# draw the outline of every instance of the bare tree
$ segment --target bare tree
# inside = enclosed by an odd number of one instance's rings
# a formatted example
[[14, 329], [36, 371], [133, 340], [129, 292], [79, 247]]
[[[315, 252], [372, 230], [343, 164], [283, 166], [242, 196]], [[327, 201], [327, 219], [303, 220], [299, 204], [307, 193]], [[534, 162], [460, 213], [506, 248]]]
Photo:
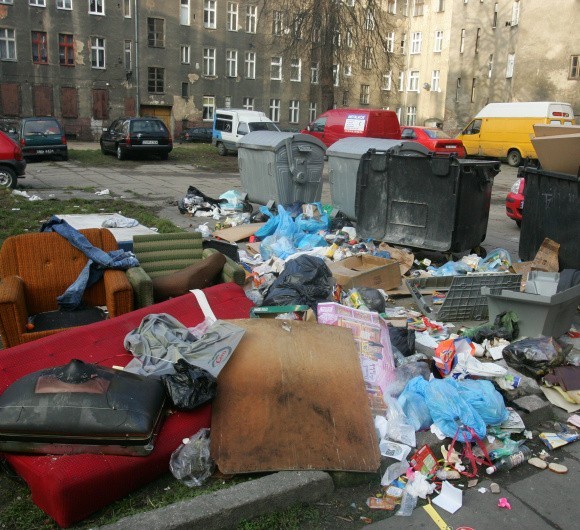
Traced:
[[355, 79], [379, 84], [383, 76], [391, 69], [394, 62], [394, 54], [387, 51], [387, 39], [394, 28], [391, 17], [386, 11], [386, 0], [263, 0], [261, 16], [263, 30], [267, 31], [267, 19], [271, 20], [271, 46], [287, 57], [297, 57], [318, 65], [319, 78], [318, 83], [312, 85], [312, 97], [321, 102], [323, 111], [335, 106], [335, 89], [340, 75], [347, 90]]

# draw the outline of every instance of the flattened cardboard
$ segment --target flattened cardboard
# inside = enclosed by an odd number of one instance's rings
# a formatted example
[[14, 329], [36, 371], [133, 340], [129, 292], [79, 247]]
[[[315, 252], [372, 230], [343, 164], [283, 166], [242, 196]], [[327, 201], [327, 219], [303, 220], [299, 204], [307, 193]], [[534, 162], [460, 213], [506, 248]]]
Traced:
[[353, 256], [337, 262], [331, 263], [329, 267], [337, 283], [346, 289], [357, 287], [367, 287], [388, 290], [398, 288], [401, 284], [401, 278], [400, 265], [396, 260], [383, 258], [366, 254], [358, 256]]
[[215, 237], [220, 238], [232, 243], [244, 240], [255, 234], [255, 232], [266, 223], [252, 223], [248, 224], [244, 224], [215, 231], [211, 234]]
[[375, 473], [380, 464], [380, 454], [372, 416], [352, 333], [348, 329], [305, 322], [270, 319], [248, 319], [229, 321], [245, 329], [246, 333], [231, 358], [218, 377], [218, 391], [212, 406], [211, 455], [222, 473], [249, 473], [285, 470], [343, 470]]
[[543, 170], [573, 175], [577, 175], [580, 168], [580, 133], [575, 134], [540, 137], [532, 138], [531, 142], [537, 154]]

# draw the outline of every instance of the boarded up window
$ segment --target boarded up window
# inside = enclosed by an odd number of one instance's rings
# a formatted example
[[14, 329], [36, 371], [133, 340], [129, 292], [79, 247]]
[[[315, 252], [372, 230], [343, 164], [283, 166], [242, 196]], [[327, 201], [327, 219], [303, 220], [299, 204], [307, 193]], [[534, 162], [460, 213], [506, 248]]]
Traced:
[[53, 114], [53, 110], [52, 87], [44, 85], [35, 85], [32, 90], [33, 100], [33, 110], [34, 116], [50, 116]]
[[136, 115], [136, 111], [135, 98], [125, 98], [125, 102], [124, 106], [125, 110], [125, 116], [134, 116]]
[[20, 96], [19, 85], [15, 83], [0, 83], [0, 113], [5, 116], [20, 116]]
[[103, 120], [108, 119], [109, 115], [108, 110], [109, 105], [108, 102], [108, 98], [109, 94], [107, 89], [95, 89], [92, 91], [93, 97], [93, 118], [96, 119]]
[[77, 89], [73, 87], [63, 87], [60, 92], [61, 98], [61, 113], [63, 118], [78, 118], [78, 104]]

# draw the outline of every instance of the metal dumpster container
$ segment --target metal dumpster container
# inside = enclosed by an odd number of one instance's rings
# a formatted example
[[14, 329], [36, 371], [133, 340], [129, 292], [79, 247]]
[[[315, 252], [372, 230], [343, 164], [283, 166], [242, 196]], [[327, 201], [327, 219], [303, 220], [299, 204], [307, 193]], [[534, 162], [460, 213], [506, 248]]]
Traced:
[[326, 146], [318, 139], [307, 134], [268, 131], [256, 131], [248, 134], [238, 143], [238, 162], [241, 180], [251, 202], [266, 204], [271, 200], [283, 205], [297, 202], [310, 203], [320, 201], [322, 188], [322, 176]]
[[477, 250], [486, 237], [493, 180], [500, 170], [500, 163], [496, 161], [467, 160], [435, 155], [418, 147], [414, 149], [394, 147], [386, 151], [371, 150], [362, 157], [357, 178], [357, 189], [355, 205], [358, 234], [363, 237], [416, 248], [446, 252], [461, 252], [465, 250]]

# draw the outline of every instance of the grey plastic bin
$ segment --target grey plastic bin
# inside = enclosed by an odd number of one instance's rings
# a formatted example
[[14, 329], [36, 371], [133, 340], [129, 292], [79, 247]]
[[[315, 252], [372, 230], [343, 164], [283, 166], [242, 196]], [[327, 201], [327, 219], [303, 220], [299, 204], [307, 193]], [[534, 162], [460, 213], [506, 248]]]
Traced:
[[322, 189], [322, 176], [326, 146], [318, 139], [310, 135], [295, 133], [268, 131], [255, 131], [246, 135], [238, 144], [238, 162], [241, 180], [251, 202], [265, 205], [271, 200], [283, 205], [297, 202], [310, 203], [320, 201]]
[[351, 219], [356, 220], [355, 205], [357, 182], [357, 175], [362, 156], [370, 149], [375, 149], [385, 151], [393, 147], [402, 145], [402, 140], [393, 140], [374, 138], [347, 137], [337, 141], [329, 147], [326, 153], [328, 158], [330, 190], [333, 206]]

